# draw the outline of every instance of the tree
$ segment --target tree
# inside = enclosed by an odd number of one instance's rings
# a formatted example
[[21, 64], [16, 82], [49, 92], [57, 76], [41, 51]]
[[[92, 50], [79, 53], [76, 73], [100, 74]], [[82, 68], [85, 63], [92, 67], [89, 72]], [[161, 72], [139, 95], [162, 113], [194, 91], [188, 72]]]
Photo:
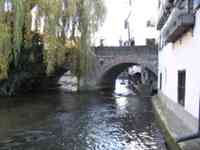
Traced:
[[[46, 65], [47, 70], [46, 71], [48, 75], [54, 72], [56, 67], [62, 65], [65, 61], [65, 57], [67, 53], [70, 57], [74, 58], [73, 63], [75, 63], [76, 68], [74, 69], [76, 74], [80, 77], [84, 72], [87, 68], [90, 45], [91, 37], [92, 33], [96, 32], [99, 26], [103, 22], [105, 15], [105, 8], [103, 0], [0, 0], [0, 17], [1, 15], [0, 24], [0, 79], [7, 78], [10, 64], [14, 64], [13, 67], [20, 67], [20, 57], [23, 53], [22, 49], [26, 49], [30, 48], [33, 43], [31, 41], [32, 35], [38, 31], [31, 31], [31, 25], [32, 21], [31, 10], [36, 7], [38, 12], [36, 22], [43, 23], [40, 21], [43, 21], [45, 25], [44, 28], [44, 33], [39, 33], [43, 40], [44, 44], [44, 48], [43, 52], [44, 58], [44, 62]], [[5, 10], [5, 4], [9, 3], [11, 6], [11, 11]], [[41, 26], [37, 26], [37, 28], [41, 28]]]
[[[93, 34], [98, 28], [104, 20], [106, 10], [104, 6], [103, 0], [0, 0], [0, 95], [12, 95], [25, 86], [30, 88], [34, 87], [34, 83], [40, 83], [40, 79], [43, 79], [56, 72], [58, 68], [62, 66], [67, 60], [75, 74], [80, 79], [88, 69], [91, 61], [90, 42]], [[31, 27], [35, 23], [35, 29]], [[35, 14], [31, 12], [35, 9]], [[39, 81], [37, 80], [39, 75]]]

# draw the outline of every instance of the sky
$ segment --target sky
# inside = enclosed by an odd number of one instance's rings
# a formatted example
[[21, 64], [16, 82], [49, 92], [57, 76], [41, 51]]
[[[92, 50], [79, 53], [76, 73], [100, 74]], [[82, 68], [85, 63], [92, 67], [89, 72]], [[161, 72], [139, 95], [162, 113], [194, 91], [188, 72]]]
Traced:
[[147, 28], [146, 26], [146, 22], [151, 19], [152, 20], [156, 21], [157, 4], [157, 0], [132, 0], [132, 6], [129, 6], [129, 0], [104, 0], [107, 9], [107, 13], [106, 18], [104, 23], [96, 34], [93, 42], [97, 45], [99, 45], [99, 43], [100, 39], [104, 39], [104, 45], [109, 46], [115, 46], [119, 45], [119, 40], [121, 39], [125, 42], [128, 38], [128, 33], [127, 29], [124, 29], [124, 21], [128, 16], [131, 11], [131, 15], [129, 19], [131, 33], [131, 37], [134, 37], [137, 46], [138, 45], [144, 45], [145, 43], [145, 39], [148, 37], [156, 37], [157, 35], [155, 28]]

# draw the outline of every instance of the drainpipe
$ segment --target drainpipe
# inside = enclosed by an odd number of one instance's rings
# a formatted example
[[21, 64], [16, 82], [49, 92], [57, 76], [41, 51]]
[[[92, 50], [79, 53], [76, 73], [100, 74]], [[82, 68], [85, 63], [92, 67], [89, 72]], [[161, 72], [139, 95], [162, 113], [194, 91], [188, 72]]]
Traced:
[[200, 100], [199, 102], [199, 114], [198, 125], [198, 129], [197, 133], [196, 133], [189, 135], [184, 136], [177, 139], [176, 142], [178, 143], [186, 141], [191, 140], [198, 138], [200, 138]]

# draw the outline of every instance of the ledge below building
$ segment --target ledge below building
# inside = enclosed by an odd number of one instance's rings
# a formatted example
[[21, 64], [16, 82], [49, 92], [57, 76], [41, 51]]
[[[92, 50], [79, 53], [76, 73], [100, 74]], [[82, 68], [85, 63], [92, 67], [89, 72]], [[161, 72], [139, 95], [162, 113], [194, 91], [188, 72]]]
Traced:
[[[191, 115], [187, 112], [180, 106], [162, 94], [160, 92], [159, 95], [152, 98], [153, 105], [159, 122], [162, 128], [165, 135], [167, 144], [169, 148], [169, 150], [200, 150], [200, 138], [192, 140], [189, 140], [184, 142], [176, 143], [176, 139], [189, 135], [193, 134], [197, 132], [198, 125], [198, 121]], [[185, 120], [189, 120], [186, 123]], [[182, 117], [180, 116], [186, 116], [184, 117], [180, 118]]]

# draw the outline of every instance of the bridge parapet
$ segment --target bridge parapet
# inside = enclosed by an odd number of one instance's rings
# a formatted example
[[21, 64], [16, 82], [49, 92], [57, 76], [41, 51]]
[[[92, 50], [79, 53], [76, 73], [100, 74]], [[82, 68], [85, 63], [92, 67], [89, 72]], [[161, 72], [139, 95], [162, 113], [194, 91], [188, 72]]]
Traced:
[[155, 47], [143, 46], [134, 46], [132, 47], [96, 47], [94, 50], [95, 54], [98, 56], [116, 56], [117, 54], [117, 56], [121, 55], [119, 56], [126, 55], [134, 55], [132, 54], [142, 55], [146, 54], [147, 55], [157, 55], [158, 53], [157, 49]]

